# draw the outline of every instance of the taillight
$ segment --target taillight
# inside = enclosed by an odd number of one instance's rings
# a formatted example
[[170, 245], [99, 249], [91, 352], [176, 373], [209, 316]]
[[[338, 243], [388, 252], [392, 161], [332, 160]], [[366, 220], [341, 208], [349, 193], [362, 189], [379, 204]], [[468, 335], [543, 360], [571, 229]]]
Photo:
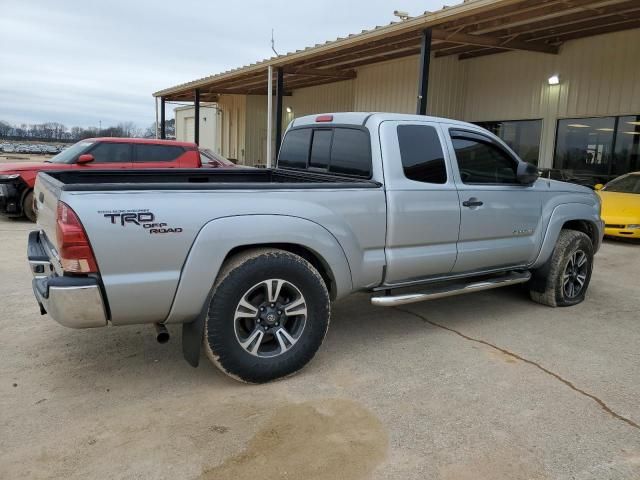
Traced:
[[57, 245], [62, 267], [65, 272], [72, 273], [98, 273], [97, 265], [88, 238], [80, 221], [75, 213], [68, 205], [63, 202], [59, 201], [57, 208], [57, 218], [56, 225]]
[[315, 121], [318, 122], [322, 123], [323, 122], [333, 122], [333, 115], [321, 115], [316, 117]]

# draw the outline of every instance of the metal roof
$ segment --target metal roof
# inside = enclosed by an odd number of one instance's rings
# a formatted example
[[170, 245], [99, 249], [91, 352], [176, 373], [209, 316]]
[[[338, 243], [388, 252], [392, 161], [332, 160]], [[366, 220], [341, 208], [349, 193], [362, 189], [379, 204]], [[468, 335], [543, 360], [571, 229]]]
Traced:
[[460, 4], [375, 28], [327, 42], [162, 90], [152, 95], [170, 100], [193, 100], [194, 89], [200, 88], [202, 101], [216, 101], [219, 94], [254, 94], [265, 95], [267, 91], [267, 70], [268, 66], [283, 67], [286, 91], [353, 78], [357, 77], [357, 67], [392, 59], [418, 54], [423, 29], [432, 28], [432, 50], [436, 56], [457, 55], [460, 60], [512, 50], [523, 50], [553, 54], [557, 53], [564, 42], [577, 38], [640, 27], [640, 0], [468, 0]]

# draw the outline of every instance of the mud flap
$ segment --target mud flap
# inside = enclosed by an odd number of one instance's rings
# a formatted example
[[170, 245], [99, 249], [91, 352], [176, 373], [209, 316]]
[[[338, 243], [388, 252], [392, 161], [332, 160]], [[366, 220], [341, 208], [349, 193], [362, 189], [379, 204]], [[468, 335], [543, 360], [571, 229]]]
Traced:
[[200, 356], [203, 339], [205, 324], [211, 295], [209, 295], [199, 316], [192, 322], [183, 324], [182, 335], [182, 344], [183, 356], [185, 359], [192, 367], [197, 368], [199, 365]]

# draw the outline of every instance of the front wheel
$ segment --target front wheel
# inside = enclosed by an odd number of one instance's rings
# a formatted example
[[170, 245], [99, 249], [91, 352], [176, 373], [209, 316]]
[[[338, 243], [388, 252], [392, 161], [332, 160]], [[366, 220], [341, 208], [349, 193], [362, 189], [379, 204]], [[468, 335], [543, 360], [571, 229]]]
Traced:
[[205, 351], [216, 366], [229, 376], [248, 383], [263, 383], [295, 373], [311, 360], [320, 346], [328, 329], [330, 314], [330, 301], [325, 282], [315, 268], [303, 258], [285, 251], [273, 249], [255, 249], [229, 259], [223, 267], [215, 285], [207, 317], [204, 340]]
[[594, 253], [591, 239], [585, 233], [572, 230], [562, 230], [551, 258], [546, 266], [539, 271], [533, 272], [534, 277], [530, 291], [530, 295], [533, 300], [539, 303], [554, 307], [572, 306], [581, 303], [585, 298], [592, 274]]

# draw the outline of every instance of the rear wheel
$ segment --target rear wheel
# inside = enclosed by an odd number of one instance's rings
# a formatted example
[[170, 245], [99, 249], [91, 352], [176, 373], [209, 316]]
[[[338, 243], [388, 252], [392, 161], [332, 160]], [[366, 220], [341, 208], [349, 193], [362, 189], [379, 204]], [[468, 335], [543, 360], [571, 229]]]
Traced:
[[24, 198], [22, 208], [24, 216], [29, 220], [36, 223], [36, 213], [34, 209], [33, 203], [34, 195], [33, 191], [30, 191]]
[[272, 249], [259, 249], [243, 253], [231, 259], [225, 264], [215, 285], [206, 323], [204, 341], [205, 351], [214, 364], [228, 375], [247, 383], [262, 383], [293, 374], [306, 365], [313, 357], [323, 341], [328, 328], [330, 312], [329, 297], [325, 283], [315, 268], [303, 258], [285, 251]]
[[551, 258], [546, 266], [537, 271], [533, 272], [534, 277], [530, 291], [530, 295], [533, 300], [539, 303], [555, 307], [573, 306], [584, 301], [591, 277], [593, 265], [593, 246], [590, 238], [585, 233], [572, 230], [562, 230]]

